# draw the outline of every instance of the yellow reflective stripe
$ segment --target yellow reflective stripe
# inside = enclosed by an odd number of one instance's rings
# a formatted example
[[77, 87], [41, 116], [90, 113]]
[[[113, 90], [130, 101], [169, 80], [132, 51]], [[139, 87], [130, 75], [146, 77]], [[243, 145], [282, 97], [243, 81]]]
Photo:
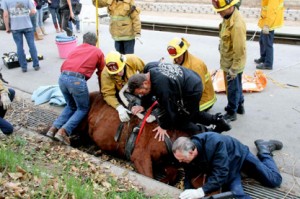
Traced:
[[203, 111], [212, 106], [217, 100], [216, 95], [213, 96], [215, 97], [211, 100], [205, 103], [200, 105], [199, 108], [200, 111]]
[[111, 20], [115, 21], [122, 20], [130, 20], [130, 17], [126, 16], [111, 16], [111, 18], [110, 16]]

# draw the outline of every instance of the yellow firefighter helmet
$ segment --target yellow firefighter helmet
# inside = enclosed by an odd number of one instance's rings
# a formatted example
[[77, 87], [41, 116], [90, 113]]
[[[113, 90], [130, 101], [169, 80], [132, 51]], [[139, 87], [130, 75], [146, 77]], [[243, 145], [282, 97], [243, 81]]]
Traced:
[[119, 52], [116, 51], [112, 51], [108, 53], [105, 59], [107, 70], [108, 68], [108, 73], [113, 75], [118, 73], [124, 69], [126, 62], [126, 56], [119, 53]]
[[218, 12], [225, 10], [233, 6], [239, 2], [239, 0], [212, 0], [212, 3], [215, 11]]
[[182, 55], [188, 49], [190, 45], [188, 41], [183, 38], [174, 37], [171, 41], [170, 41], [168, 45], [167, 50], [171, 58], [175, 59], [176, 58]]

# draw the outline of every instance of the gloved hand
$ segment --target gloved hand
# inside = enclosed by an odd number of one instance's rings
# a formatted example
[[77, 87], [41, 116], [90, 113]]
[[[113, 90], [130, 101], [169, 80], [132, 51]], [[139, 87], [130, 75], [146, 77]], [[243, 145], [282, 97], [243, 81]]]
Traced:
[[147, 123], [151, 123], [156, 120], [155, 116], [150, 114], [146, 120]]
[[236, 78], [237, 74], [236, 70], [235, 70], [231, 68], [228, 70], [227, 77], [226, 76], [228, 82], [229, 81], [230, 81]]
[[142, 40], [141, 39], [141, 34], [136, 34], [135, 37], [135, 39], [139, 41], [141, 45], [142, 44], [143, 44]]
[[262, 30], [263, 34], [269, 34], [269, 30], [270, 32], [269, 27], [270, 26], [265, 25], [265, 27], [264, 25]]
[[179, 197], [181, 199], [196, 199], [201, 198], [205, 196], [204, 192], [202, 188], [197, 188], [199, 189], [188, 189], [182, 192]]
[[125, 108], [121, 105], [120, 105], [115, 109], [118, 111], [119, 117], [121, 121], [122, 122], [126, 122], [130, 120], [130, 118], [128, 114], [128, 113], [132, 113], [127, 109]]
[[11, 101], [8, 95], [8, 93], [4, 92], [5, 93], [1, 93], [1, 99], [2, 105], [4, 110], [6, 110], [11, 107]]

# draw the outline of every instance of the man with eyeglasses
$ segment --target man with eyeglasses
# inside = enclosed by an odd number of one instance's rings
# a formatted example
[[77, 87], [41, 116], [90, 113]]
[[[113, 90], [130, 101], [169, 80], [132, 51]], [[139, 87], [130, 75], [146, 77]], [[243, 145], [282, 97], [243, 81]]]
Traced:
[[119, 114], [120, 122], [126, 122], [130, 120], [128, 113], [131, 112], [123, 106], [119, 98], [118, 93], [123, 87], [127, 82], [130, 77], [135, 74], [143, 72], [145, 64], [144, 64], [143, 60], [136, 56], [137, 55], [131, 54], [123, 55], [116, 51], [111, 51], [113, 52], [108, 53], [105, 59], [106, 65], [101, 75], [101, 92], [105, 101], [111, 106], [117, 110]]

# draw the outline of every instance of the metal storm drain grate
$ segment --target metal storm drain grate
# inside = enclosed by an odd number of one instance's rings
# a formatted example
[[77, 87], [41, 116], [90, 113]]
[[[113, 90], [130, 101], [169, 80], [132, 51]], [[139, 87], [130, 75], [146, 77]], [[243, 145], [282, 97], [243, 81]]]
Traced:
[[16, 126], [22, 126], [22, 127], [37, 131], [39, 132], [49, 127], [58, 116], [59, 115], [50, 110], [44, 109], [37, 107], [33, 106], [29, 103], [27, 103], [23, 101], [17, 101], [17, 100], [13, 102], [13, 109], [8, 112], [6, 116]]
[[290, 193], [287, 193], [278, 189], [273, 189], [264, 187], [257, 183], [253, 183], [249, 184], [245, 183], [243, 185], [245, 192], [255, 199], [300, 199], [300, 197]]
[[[16, 126], [21, 126], [35, 131], [40, 132], [50, 127], [53, 122], [59, 115], [53, 111], [36, 107], [30, 104], [23, 101], [19, 101], [15, 100], [13, 103], [13, 109], [8, 112], [5, 116]], [[246, 193], [250, 195], [254, 199], [300, 199], [299, 195], [297, 196], [291, 193], [287, 193], [281, 190], [268, 188], [262, 186], [253, 180], [248, 178], [245, 180], [243, 180], [243, 186]], [[164, 177], [163, 173], [158, 172], [155, 177], [156, 180], [160, 180]], [[178, 182], [183, 179], [184, 171], [180, 169], [179, 173]], [[229, 199], [233, 197], [220, 197], [225, 199]]]

